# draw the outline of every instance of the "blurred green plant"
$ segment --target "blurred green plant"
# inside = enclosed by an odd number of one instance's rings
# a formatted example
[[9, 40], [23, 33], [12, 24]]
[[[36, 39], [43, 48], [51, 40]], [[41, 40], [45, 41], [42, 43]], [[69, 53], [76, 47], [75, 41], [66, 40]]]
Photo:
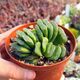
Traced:
[[75, 16], [78, 12], [77, 8], [73, 5], [70, 5], [70, 17], [71, 17]]
[[71, 21], [70, 17], [65, 16], [67, 15], [62, 15], [61, 18], [61, 25], [64, 25], [71, 22]]

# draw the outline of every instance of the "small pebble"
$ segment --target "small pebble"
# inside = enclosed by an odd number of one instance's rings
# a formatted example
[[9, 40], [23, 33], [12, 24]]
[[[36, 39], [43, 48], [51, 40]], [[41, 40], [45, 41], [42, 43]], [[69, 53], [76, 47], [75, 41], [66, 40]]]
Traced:
[[40, 61], [36, 64], [39, 66], [45, 65], [44, 64], [44, 62], [43, 61]]

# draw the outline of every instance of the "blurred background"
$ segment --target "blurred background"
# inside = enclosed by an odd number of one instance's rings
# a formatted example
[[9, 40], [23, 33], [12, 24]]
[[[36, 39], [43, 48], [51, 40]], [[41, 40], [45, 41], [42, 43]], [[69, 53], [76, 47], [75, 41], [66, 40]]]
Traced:
[[72, 4], [76, 4], [80, 2], [80, 0], [43, 0], [45, 1], [41, 0], [0, 0], [0, 27], [3, 28], [1, 29], [5, 31], [8, 30], [13, 27], [17, 25], [25, 23], [30, 22], [36, 21], [37, 18], [46, 18], [51, 20], [55, 18], [58, 14], [62, 14], [60, 13], [64, 10], [65, 6], [67, 3]]

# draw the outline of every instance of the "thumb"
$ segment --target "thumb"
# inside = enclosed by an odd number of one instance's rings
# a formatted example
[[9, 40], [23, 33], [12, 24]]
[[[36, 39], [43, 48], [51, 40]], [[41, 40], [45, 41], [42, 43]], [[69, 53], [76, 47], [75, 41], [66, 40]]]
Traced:
[[10, 62], [0, 58], [0, 76], [6, 77], [14, 79], [23, 80], [33, 80], [34, 79], [36, 75], [34, 71], [30, 70], [24, 69]]

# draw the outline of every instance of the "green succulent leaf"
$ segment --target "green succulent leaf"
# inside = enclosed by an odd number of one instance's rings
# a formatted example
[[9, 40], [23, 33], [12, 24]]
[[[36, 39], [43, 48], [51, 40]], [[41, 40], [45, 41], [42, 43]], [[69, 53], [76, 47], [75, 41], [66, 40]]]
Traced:
[[48, 39], [50, 40], [52, 38], [53, 32], [53, 26], [52, 25], [48, 20], [44, 19], [42, 20], [43, 22], [46, 26], [48, 30]]
[[11, 47], [15, 49], [16, 51], [24, 53], [28, 53], [32, 52], [28, 49], [24, 47], [19, 45], [15, 42], [11, 44]]
[[63, 29], [59, 27], [58, 34], [56, 38], [53, 43], [56, 45], [60, 45], [66, 43], [67, 41], [68, 40], [66, 35]]
[[34, 42], [35, 43], [36, 43], [36, 39], [35, 35], [31, 32], [32, 31], [26, 28], [23, 29], [23, 30]]
[[43, 53], [45, 52], [47, 47], [48, 41], [49, 40], [45, 37], [43, 37], [42, 45], [42, 49]]
[[34, 49], [35, 54], [41, 57], [42, 56], [41, 49], [41, 43], [39, 42], [38, 41], [35, 45], [35, 51]]
[[44, 25], [42, 20], [40, 19], [38, 19], [37, 22], [37, 24], [41, 30], [44, 36], [47, 37], [48, 32], [47, 29], [46, 25]]
[[21, 37], [29, 46], [33, 48], [34, 47], [34, 43], [32, 39], [22, 31], [17, 31], [17, 35]]

